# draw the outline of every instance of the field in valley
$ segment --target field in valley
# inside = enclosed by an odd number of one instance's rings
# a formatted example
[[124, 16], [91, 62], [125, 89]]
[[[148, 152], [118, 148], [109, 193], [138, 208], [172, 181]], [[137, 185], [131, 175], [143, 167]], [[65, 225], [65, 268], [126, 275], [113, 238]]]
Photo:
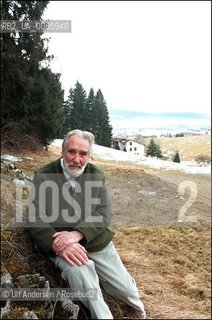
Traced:
[[[129, 163], [106, 161], [93, 158], [93, 162], [104, 170], [106, 175], [108, 188], [112, 198], [114, 217], [111, 227], [115, 232], [114, 242], [127, 268], [136, 280], [142, 299], [146, 308], [148, 319], [211, 319], [211, 276], [211, 180], [209, 175], [196, 175], [173, 171], [156, 170]], [[11, 272], [14, 276], [35, 271], [41, 269], [41, 263], [33, 257], [32, 253], [20, 240], [20, 236], [12, 234], [3, 228], [3, 248], [2, 262], [3, 270]], [[34, 158], [24, 158], [24, 161], [17, 163], [17, 167], [29, 176], [40, 166], [60, 156], [60, 149], [51, 149], [36, 153], [26, 153], [17, 155]], [[14, 214], [14, 187], [9, 180], [3, 175], [2, 184], [2, 213], [3, 217]], [[203, 148], [191, 152], [205, 154], [211, 149], [207, 144], [207, 150]], [[180, 140], [178, 151], [186, 148], [186, 143], [182, 144], [184, 138], [175, 138]], [[115, 318], [120, 318], [116, 308], [110, 305]], [[42, 264], [42, 270], [48, 277], [49, 273]], [[167, 145], [168, 150], [172, 145]], [[10, 151], [4, 150], [7, 154]], [[187, 155], [185, 160], [189, 160]]]

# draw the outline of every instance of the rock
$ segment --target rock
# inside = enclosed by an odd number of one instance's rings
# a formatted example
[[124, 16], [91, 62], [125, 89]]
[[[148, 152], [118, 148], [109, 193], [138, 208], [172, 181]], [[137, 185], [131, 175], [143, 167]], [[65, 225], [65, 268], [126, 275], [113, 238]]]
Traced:
[[23, 315], [23, 319], [38, 319], [38, 318], [34, 311], [25, 311]]
[[1, 320], [3, 316], [3, 315], [9, 311], [10, 311], [10, 305], [11, 303], [9, 299], [8, 302], [7, 300], [5, 306], [1, 308], [0, 315]]
[[45, 306], [47, 309], [48, 307], [51, 303], [52, 302], [52, 298], [50, 294], [50, 287], [48, 279], [46, 282], [45, 280], [44, 289], [46, 293], [46, 297]]
[[69, 299], [57, 299], [55, 302], [53, 309], [52, 315], [52, 319], [56, 320], [57, 319], [77, 319], [79, 311], [79, 306], [75, 304]]
[[32, 178], [28, 177], [22, 170], [18, 169], [14, 163], [7, 163], [3, 162], [1, 165], [2, 169], [2, 173], [6, 174], [14, 178], [13, 181], [13, 183], [17, 184], [17, 181], [24, 181], [24, 185], [28, 184], [27, 183], [27, 181], [32, 181]]
[[23, 180], [18, 179], [14, 179], [12, 180], [13, 184], [15, 184], [17, 186], [25, 186], [26, 184], [27, 183]]
[[1, 276], [1, 288], [13, 287], [13, 279], [12, 275], [8, 272], [4, 272]]
[[45, 288], [46, 286], [46, 282], [48, 281], [45, 280], [45, 276], [41, 276], [39, 277], [38, 288]]
[[[37, 288], [44, 291], [43, 297], [45, 297], [44, 301], [36, 301], [32, 302], [36, 305], [36, 314], [33, 309], [28, 311], [28, 308], [22, 311], [23, 319], [39, 319], [37, 315], [37, 308], [42, 308], [42, 312], [46, 319], [50, 319], [54, 320], [59, 319], [77, 319], [80, 311], [80, 307], [76, 304], [72, 302], [72, 300], [68, 298], [64, 298], [60, 297], [59, 299], [52, 297], [51, 290], [48, 279], [46, 282], [45, 276], [41, 276], [39, 273], [31, 274], [24, 274], [17, 277], [13, 280], [12, 275], [8, 272], [4, 272], [1, 277], [1, 288], [24, 288], [28, 289], [33, 288]], [[16, 303], [13, 299], [13, 305], [11, 305], [11, 300], [1, 301], [1, 318], [7, 314], [5, 313], [12, 312], [16, 313], [19, 312], [16, 307]], [[22, 301], [27, 307], [28, 305], [27, 301]], [[18, 306], [20, 305], [20, 301], [18, 301]], [[40, 303], [42, 305], [39, 307]]]
[[15, 279], [15, 285], [19, 288], [35, 288], [39, 286], [40, 276], [39, 272], [34, 274], [26, 274], [19, 276]]
[[[12, 275], [8, 272], [4, 272], [1, 276], [1, 288], [12, 288], [13, 286], [13, 279]], [[2, 299], [1, 304], [1, 319], [3, 315], [9, 311], [10, 311], [10, 304], [11, 304], [10, 300], [4, 301]]]

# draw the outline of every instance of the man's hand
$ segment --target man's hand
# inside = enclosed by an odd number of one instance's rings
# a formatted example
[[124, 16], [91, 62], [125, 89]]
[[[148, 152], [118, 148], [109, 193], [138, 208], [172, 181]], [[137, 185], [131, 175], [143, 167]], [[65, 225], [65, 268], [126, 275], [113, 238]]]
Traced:
[[74, 231], [66, 231], [58, 232], [54, 233], [52, 237], [54, 238], [54, 240], [52, 244], [52, 250], [56, 252], [58, 252], [63, 251], [66, 247], [67, 246], [72, 243], [77, 243], [83, 238], [83, 234], [80, 232], [76, 230], [72, 230]]
[[78, 243], [72, 243], [67, 246], [65, 246], [67, 247], [63, 250], [56, 253], [65, 260], [72, 266], [76, 264], [80, 266], [86, 263], [87, 263], [88, 259], [86, 252], [87, 253], [86, 249]]

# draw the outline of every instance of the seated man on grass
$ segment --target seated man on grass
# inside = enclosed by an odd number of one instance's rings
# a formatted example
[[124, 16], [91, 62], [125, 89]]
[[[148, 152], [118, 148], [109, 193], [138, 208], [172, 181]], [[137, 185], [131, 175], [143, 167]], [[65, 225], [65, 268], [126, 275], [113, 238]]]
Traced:
[[81, 302], [89, 309], [92, 319], [113, 319], [112, 314], [102, 295], [100, 283], [108, 294], [123, 301], [134, 309], [141, 312], [141, 318], [146, 318], [144, 306], [140, 299], [136, 283], [123, 264], [112, 241], [114, 233], [109, 228], [112, 217], [111, 203], [105, 182], [105, 176], [101, 169], [89, 162], [94, 141], [93, 133], [74, 129], [65, 136], [62, 146], [62, 157], [46, 165], [37, 171], [34, 177], [31, 199], [31, 203], [28, 208], [28, 217], [29, 221], [28, 230], [40, 250], [50, 258], [61, 271], [62, 278], [66, 281], [73, 291], [85, 293], [90, 290], [94, 290], [93, 298], [82, 298]]

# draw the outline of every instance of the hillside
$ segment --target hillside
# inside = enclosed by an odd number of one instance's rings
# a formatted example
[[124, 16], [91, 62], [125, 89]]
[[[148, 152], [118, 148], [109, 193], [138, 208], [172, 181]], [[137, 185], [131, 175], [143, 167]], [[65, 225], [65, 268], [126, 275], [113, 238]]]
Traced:
[[[130, 152], [126, 152], [112, 148], [101, 146], [97, 144], [94, 144], [93, 149], [92, 158], [95, 162], [99, 159], [119, 163], [127, 163], [137, 165], [141, 168], [148, 168], [153, 170], [158, 169], [166, 170], [167, 172], [175, 170], [193, 174], [199, 174], [197, 173], [206, 174], [211, 174], [211, 165], [209, 156], [203, 156], [200, 162], [194, 161], [185, 161], [181, 160], [180, 163], [176, 163], [172, 160], [174, 152], [169, 151], [169, 156], [166, 160], [164, 159], [158, 159], [154, 157], [141, 157], [134, 154]], [[52, 153], [59, 156], [61, 152], [62, 139], [55, 139], [49, 147]], [[199, 142], [199, 149], [202, 149], [202, 144]], [[170, 138], [166, 141], [169, 142]], [[208, 144], [208, 150], [210, 147]]]
[[[92, 161], [105, 171], [109, 191], [112, 198], [114, 218], [111, 228], [115, 231], [114, 241], [125, 264], [136, 280], [144, 303], [146, 307], [148, 319], [210, 319], [210, 292], [211, 288], [210, 283], [211, 242], [210, 215], [211, 210], [210, 175], [188, 174], [181, 172], [167, 172], [162, 169], [158, 171], [129, 163], [93, 159]], [[2, 272], [6, 270], [16, 277], [24, 273], [40, 272], [48, 278], [51, 284], [56, 283], [57, 276], [55, 272], [43, 257], [32, 252], [28, 239], [20, 231], [8, 228], [7, 223], [8, 219], [14, 218], [15, 210], [15, 204], [14, 200], [15, 188], [11, 178], [11, 173], [3, 171], [2, 186]], [[50, 151], [20, 153], [15, 155], [22, 157], [22, 161], [16, 163], [17, 168], [24, 171], [30, 178], [38, 167], [60, 156], [60, 150]], [[106, 296], [115, 318], [122, 318], [126, 312], [125, 308], [120, 304], [120, 308]], [[178, 222], [179, 214], [183, 208], [187, 208], [183, 218], [196, 217], [192, 222]], [[188, 203], [194, 189], [198, 191], [192, 203]], [[187, 188], [183, 192], [179, 192], [180, 184], [182, 187], [185, 180]], [[8, 149], [3, 152], [9, 153]]]
[[[163, 153], [168, 153], [172, 152], [172, 154], [175, 154], [177, 150], [178, 150], [180, 157], [181, 160], [187, 161], [191, 160], [195, 160], [197, 155], [205, 155], [209, 157], [211, 157], [211, 134], [204, 134], [206, 135], [191, 136], [179, 137], [167, 138], [169, 137], [154, 138], [154, 141], [159, 144]], [[151, 139], [146, 139], [145, 143], [146, 143], [147, 146], [150, 140]]]

